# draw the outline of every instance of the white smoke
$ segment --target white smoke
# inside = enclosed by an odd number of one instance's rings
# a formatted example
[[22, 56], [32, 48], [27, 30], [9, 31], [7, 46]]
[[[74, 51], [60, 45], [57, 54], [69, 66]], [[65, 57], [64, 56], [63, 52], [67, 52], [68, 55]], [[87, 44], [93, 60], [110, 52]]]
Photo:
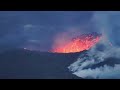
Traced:
[[114, 78], [120, 78], [120, 64], [117, 64], [117, 63], [113, 66], [115, 67], [110, 66], [106, 64], [104, 66], [93, 68], [95, 69], [90, 68], [84, 69], [87, 67], [93, 67], [91, 66], [101, 63], [99, 62], [104, 62], [107, 58], [111, 57], [120, 59], [120, 48], [111, 47], [108, 45], [109, 46], [105, 48], [104, 51], [101, 51], [97, 50], [97, 45], [94, 47], [90, 49], [92, 50], [87, 51], [89, 52], [83, 53], [83, 54], [79, 56], [78, 60], [72, 64], [68, 67], [73, 73], [74, 74], [80, 77], [87, 78], [102, 78], [102, 79], [106, 78], [104, 79], [111, 78], [109, 79]]
[[120, 64], [116, 64], [114, 65], [116, 66], [112, 67], [105, 65], [101, 67], [93, 69], [79, 70], [81, 71], [73, 73], [74, 74], [80, 77], [84, 78], [88, 78], [101, 79], [116, 79], [120, 78]]
[[[100, 42], [93, 47], [88, 51], [79, 56], [79, 57], [76, 62], [75, 62], [68, 67], [73, 73], [74, 74], [80, 77], [86, 78], [109, 79], [115, 79], [119, 78], [120, 80], [120, 61], [114, 64], [114, 66], [110, 66], [109, 63], [106, 63], [102, 66], [100, 66], [95, 68], [91, 68], [92, 66], [100, 64], [102, 61], [103, 63], [107, 60], [108, 60], [107, 58], [116, 58], [120, 60], [120, 49], [119, 45], [115, 44], [119, 42], [118, 35], [119, 34], [118, 31], [120, 31], [119, 28], [117, 32], [115, 30], [114, 32], [116, 26], [120, 26], [120, 24], [118, 20], [120, 19], [120, 12], [95, 12], [95, 13], [92, 19], [95, 24], [97, 30], [100, 31], [103, 35]], [[98, 49], [99, 47], [104, 49], [100, 50]], [[115, 62], [114, 59], [113, 60], [113, 62]]]

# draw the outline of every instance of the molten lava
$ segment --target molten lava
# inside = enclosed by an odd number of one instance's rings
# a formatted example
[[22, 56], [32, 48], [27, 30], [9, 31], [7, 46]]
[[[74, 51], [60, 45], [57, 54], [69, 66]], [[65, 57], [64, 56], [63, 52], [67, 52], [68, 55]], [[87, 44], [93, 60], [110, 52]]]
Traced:
[[102, 34], [92, 33], [90, 34], [83, 34], [73, 39], [68, 43], [66, 45], [53, 48], [52, 52], [59, 53], [70, 53], [79, 52], [84, 50], [88, 50], [89, 49], [97, 43], [99, 42], [101, 35]]

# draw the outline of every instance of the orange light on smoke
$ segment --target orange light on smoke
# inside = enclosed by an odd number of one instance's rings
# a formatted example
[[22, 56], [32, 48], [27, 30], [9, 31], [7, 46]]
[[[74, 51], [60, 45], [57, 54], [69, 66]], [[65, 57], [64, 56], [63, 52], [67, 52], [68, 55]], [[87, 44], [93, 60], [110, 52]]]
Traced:
[[84, 34], [80, 36], [75, 38], [66, 44], [67, 45], [57, 47], [57, 46], [53, 48], [52, 52], [59, 53], [70, 53], [79, 52], [84, 50], [88, 50], [89, 49], [97, 43], [99, 42], [101, 35], [95, 34], [97, 33], [93, 33], [91, 34]]

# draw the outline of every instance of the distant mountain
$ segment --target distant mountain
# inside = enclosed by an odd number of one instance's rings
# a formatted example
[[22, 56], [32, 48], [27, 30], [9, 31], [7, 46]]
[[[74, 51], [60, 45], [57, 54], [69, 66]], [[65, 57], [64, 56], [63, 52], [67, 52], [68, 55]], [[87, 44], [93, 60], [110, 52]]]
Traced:
[[74, 53], [66, 54], [43, 52], [32, 51], [21, 49], [17, 49], [15, 50], [7, 51], [0, 54], [0, 79], [81, 79], [81, 78], [76, 76], [71, 73], [67, 67], [74, 62], [75, 62], [78, 57], [80, 53]]

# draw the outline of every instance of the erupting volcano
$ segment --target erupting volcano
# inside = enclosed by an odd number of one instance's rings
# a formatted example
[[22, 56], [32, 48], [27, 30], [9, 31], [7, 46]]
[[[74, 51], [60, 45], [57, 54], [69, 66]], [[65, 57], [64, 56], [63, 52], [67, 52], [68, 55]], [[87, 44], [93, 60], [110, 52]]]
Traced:
[[95, 45], [95, 44], [99, 42], [101, 36], [102, 35], [95, 32], [88, 34], [83, 34], [74, 38], [69, 42], [65, 45], [62, 46], [62, 45], [58, 47], [57, 46], [53, 48], [52, 52], [57, 53], [72, 53], [79, 52], [90, 49], [91, 47]]

